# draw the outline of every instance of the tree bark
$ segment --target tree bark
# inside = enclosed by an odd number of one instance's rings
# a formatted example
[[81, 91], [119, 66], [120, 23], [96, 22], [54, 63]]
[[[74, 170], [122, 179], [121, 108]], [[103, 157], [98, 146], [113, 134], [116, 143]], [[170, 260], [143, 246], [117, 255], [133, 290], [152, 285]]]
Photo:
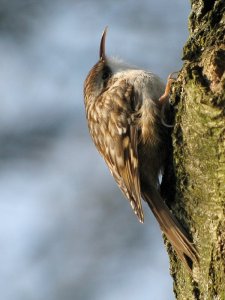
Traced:
[[175, 175], [171, 177], [171, 171], [167, 173], [166, 177], [167, 192], [169, 183], [170, 194], [167, 198], [168, 204], [174, 213], [190, 234], [199, 254], [199, 266], [194, 265], [192, 274], [190, 274], [168, 246], [168, 250], [170, 258], [171, 272], [174, 282], [174, 291], [176, 299], [183, 300], [187, 299], [208, 300], [225, 300], [225, 208], [224, 204], [225, 198], [225, 134], [225, 117], [224, 113], [225, 103], [225, 1], [221, 0], [191, 0], [192, 9], [189, 20], [189, 26], [190, 36], [184, 48], [184, 65], [177, 79], [172, 88], [171, 102], [174, 109], [175, 123], [172, 134], [172, 154], [169, 166]]

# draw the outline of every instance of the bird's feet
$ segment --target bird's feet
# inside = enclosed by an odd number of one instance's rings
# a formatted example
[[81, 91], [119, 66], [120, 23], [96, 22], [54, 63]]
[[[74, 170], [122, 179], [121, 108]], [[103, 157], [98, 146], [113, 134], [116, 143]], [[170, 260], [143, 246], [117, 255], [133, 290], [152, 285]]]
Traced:
[[174, 82], [177, 78], [179, 72], [177, 71], [178, 72], [174, 72], [169, 75], [167, 81], [164, 93], [159, 99], [160, 105], [162, 106], [169, 101], [169, 96], [172, 82]]

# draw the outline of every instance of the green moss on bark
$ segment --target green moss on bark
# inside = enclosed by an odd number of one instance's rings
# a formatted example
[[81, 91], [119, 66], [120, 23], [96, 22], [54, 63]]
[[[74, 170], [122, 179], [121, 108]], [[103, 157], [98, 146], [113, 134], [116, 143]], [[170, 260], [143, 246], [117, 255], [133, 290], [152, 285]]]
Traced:
[[200, 259], [199, 266], [194, 266], [192, 275], [188, 273], [173, 253], [170, 253], [171, 265], [171, 273], [174, 279], [174, 290], [177, 299], [183, 300], [187, 299], [220, 300], [225, 300], [225, 133], [225, 116], [224, 112], [225, 106], [225, 47], [224, 43], [225, 29], [225, 19], [224, 15], [225, 1], [206, 1], [192, 1], [192, 12], [190, 18], [190, 37], [184, 49], [185, 63], [177, 81], [173, 86], [172, 101], [175, 111], [175, 125], [172, 136], [173, 142], [173, 163], [175, 178], [176, 199], [172, 206], [173, 211], [189, 231], [198, 250]]

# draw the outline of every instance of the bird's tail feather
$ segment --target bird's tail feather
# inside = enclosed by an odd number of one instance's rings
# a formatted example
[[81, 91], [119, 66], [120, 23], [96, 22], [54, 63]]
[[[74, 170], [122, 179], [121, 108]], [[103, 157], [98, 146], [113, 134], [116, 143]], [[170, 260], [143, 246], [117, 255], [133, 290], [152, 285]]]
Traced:
[[172, 214], [167, 206], [156, 189], [152, 189], [149, 191], [143, 192], [143, 197], [150, 207], [153, 213], [158, 221], [162, 231], [163, 231], [179, 257], [186, 265], [190, 272], [192, 269], [193, 262], [198, 263], [198, 254], [193, 244], [190, 240], [187, 233], [178, 221]]

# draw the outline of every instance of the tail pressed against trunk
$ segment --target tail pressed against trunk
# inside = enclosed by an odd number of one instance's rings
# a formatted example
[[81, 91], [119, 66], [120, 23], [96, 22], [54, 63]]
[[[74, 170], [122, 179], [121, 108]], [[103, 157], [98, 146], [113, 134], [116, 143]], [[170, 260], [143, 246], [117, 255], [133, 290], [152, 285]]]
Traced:
[[196, 250], [193, 244], [190, 240], [187, 233], [177, 220], [172, 214], [167, 206], [164, 202], [158, 191], [154, 188], [146, 189], [146, 190], [142, 191], [142, 196], [146, 202], [147, 202], [160, 225], [161, 229], [164, 233], [173, 247], [179, 257], [187, 266], [190, 271], [192, 270], [193, 261], [194, 262], [198, 263], [198, 255]]

